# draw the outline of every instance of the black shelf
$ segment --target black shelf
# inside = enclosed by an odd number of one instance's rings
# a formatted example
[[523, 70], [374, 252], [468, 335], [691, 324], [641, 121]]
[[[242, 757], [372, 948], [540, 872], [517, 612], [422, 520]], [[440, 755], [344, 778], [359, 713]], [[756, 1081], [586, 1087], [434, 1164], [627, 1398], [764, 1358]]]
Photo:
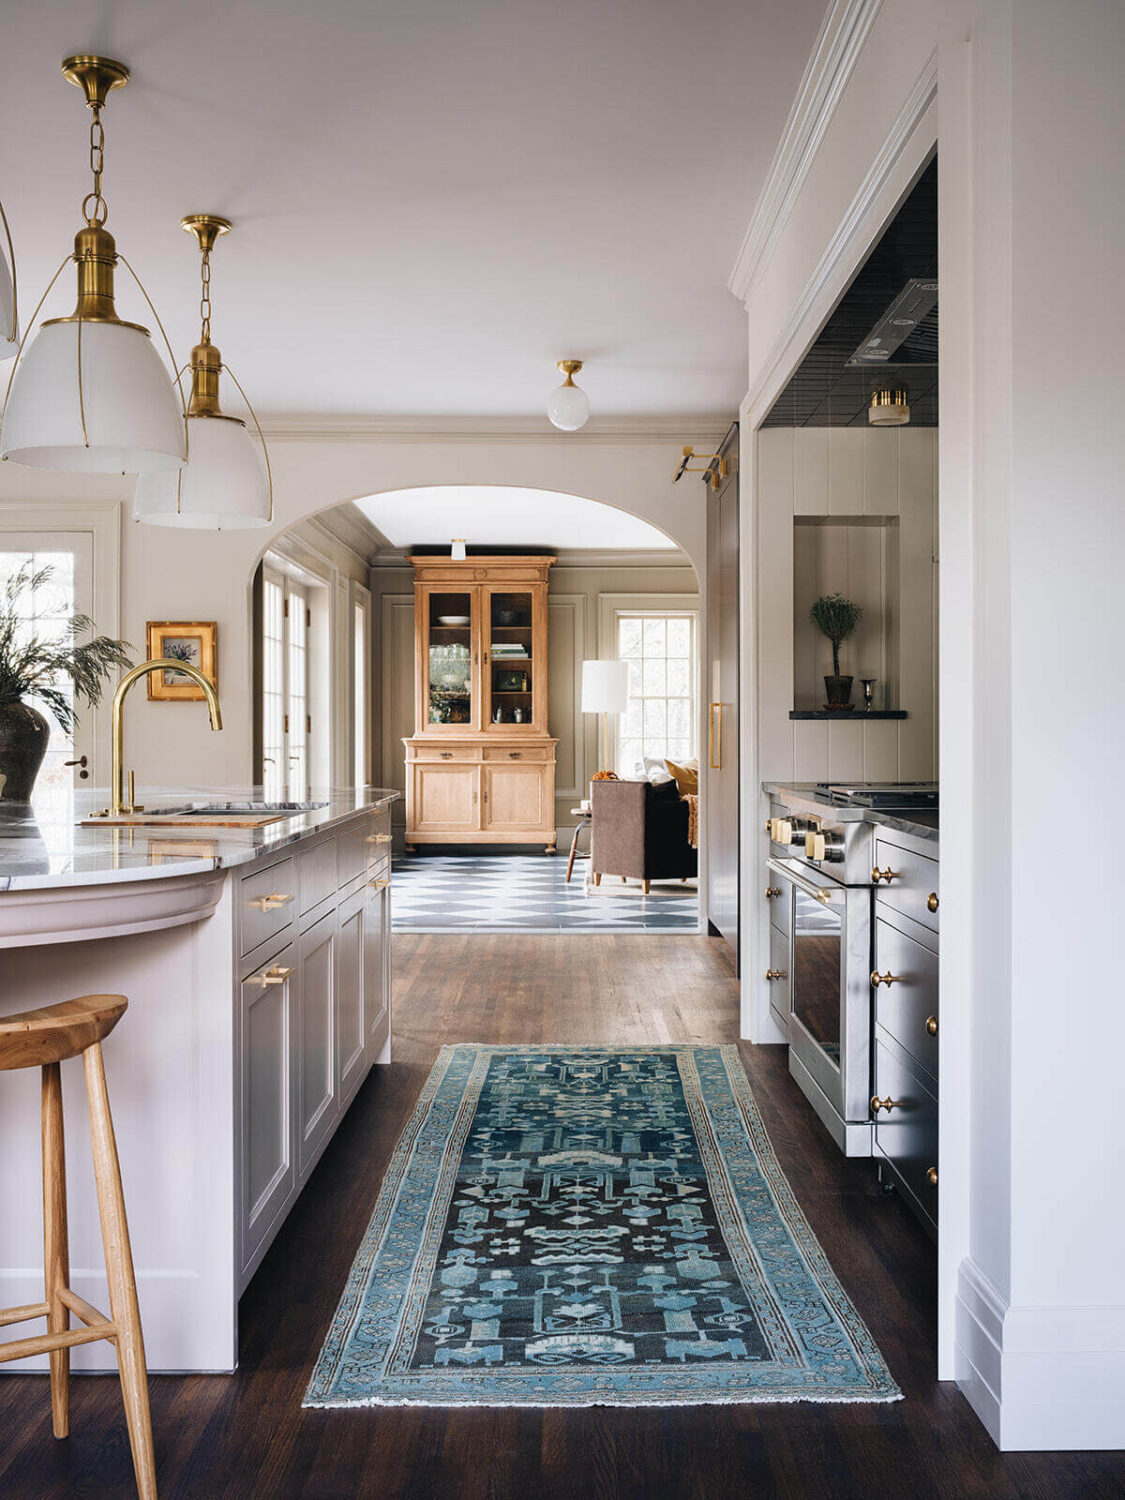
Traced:
[[858, 708], [851, 710], [790, 710], [789, 715], [790, 720], [825, 720], [848, 721], [877, 720], [905, 720], [908, 716], [907, 711], [895, 710], [868, 710]]

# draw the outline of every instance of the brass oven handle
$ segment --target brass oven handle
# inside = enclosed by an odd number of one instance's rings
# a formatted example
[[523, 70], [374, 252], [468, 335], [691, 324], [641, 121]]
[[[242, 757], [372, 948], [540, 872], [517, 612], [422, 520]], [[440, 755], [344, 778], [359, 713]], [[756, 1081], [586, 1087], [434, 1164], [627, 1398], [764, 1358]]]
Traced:
[[771, 858], [767, 862], [767, 868], [772, 872], [782, 877], [806, 894], [821, 903], [827, 905], [832, 903], [835, 894], [832, 890], [815, 886], [809, 881], [790, 869]]
[[932, 1166], [925, 1173], [927, 1183], [932, 1187], [938, 1186], [938, 1171], [936, 1167]]
[[888, 884], [895, 878], [900, 878], [901, 872], [895, 872], [889, 866], [881, 870], [877, 867], [872, 868], [871, 877], [873, 884], [879, 885], [880, 879]]
[[373, 835], [367, 836], [364, 842], [379, 845], [384, 845], [392, 842], [392, 835], [388, 833], [381, 833]]
[[876, 970], [871, 973], [870, 980], [871, 985], [876, 988], [881, 984], [885, 984], [888, 988], [895, 982], [903, 982], [905, 976], [895, 976], [888, 970], [882, 975]]
[[896, 1108], [904, 1108], [907, 1102], [904, 1100], [897, 1101], [892, 1099], [889, 1095], [884, 1099], [881, 1100], [876, 1094], [871, 1099], [871, 1105], [872, 1113], [877, 1114], [882, 1110], [889, 1112]]
[[787, 971], [770, 968], [765, 973], [765, 978], [769, 981], [783, 979], [787, 977]]
[[937, 1017], [930, 1015], [925, 1022], [925, 1029], [929, 1036], [934, 1037], [938, 1036], [939, 1027]]
[[265, 913], [277, 907], [283, 906], [294, 899], [292, 893], [282, 893], [274, 892], [267, 895], [251, 899], [248, 904], [257, 907], [261, 913]]
[[[709, 717], [708, 736], [709, 742], [708, 755], [709, 769], [722, 769], [722, 702], [712, 702], [709, 706]], [[715, 732], [715, 713], [718, 709], [718, 736]], [[718, 760], [715, 759], [716, 741], [718, 746]]]
[[385, 877], [381, 877], [369, 881], [368, 884], [371, 888], [380, 889], [387, 888], [390, 884], [390, 879]]
[[779, 896], [782, 894], [781, 888], [768, 885], [765, 889], [765, 895], [768, 900]]
[[931, 892], [928, 896], [926, 902], [927, 909], [932, 913], [936, 913], [939, 907], [939, 898], [937, 893]]
[[264, 973], [250, 977], [246, 982], [257, 984], [264, 988], [284, 983], [295, 971], [293, 967], [275, 966]]

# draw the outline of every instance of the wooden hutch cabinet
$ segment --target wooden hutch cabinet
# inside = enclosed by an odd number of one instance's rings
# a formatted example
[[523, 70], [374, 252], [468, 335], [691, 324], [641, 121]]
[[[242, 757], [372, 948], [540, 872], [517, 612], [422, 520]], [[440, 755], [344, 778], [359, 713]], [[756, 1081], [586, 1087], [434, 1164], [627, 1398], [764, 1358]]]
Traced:
[[466, 561], [419, 556], [410, 558], [415, 571], [415, 733], [406, 740], [406, 845], [464, 843], [543, 843], [547, 854], [556, 851], [555, 800], [555, 741], [548, 733], [548, 573], [554, 556], [470, 557]]

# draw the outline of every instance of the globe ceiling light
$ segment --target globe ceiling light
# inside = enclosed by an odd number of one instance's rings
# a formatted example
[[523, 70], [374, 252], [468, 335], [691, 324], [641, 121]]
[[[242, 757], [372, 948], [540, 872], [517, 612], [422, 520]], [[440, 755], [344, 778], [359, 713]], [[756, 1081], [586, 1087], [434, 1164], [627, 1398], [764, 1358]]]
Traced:
[[[70, 82], [83, 89], [93, 116], [89, 149], [94, 188], [81, 205], [86, 224], [75, 237], [73, 254], [61, 263], [42, 298], [20, 345], [9, 383], [0, 436], [0, 457], [30, 466], [75, 472], [136, 473], [181, 467], [186, 457], [183, 403], [145, 327], [120, 320], [114, 304], [114, 272], [119, 258], [113, 236], [105, 229], [107, 206], [100, 190], [105, 151], [101, 112], [109, 92], [128, 83], [129, 68], [110, 59], [84, 55], [65, 59], [61, 69]], [[25, 353], [24, 346], [44, 301], [70, 259], [77, 265], [78, 299], [73, 314], [45, 322]]]
[[2, 202], [0, 205], [0, 219], [7, 245], [7, 254], [0, 248], [0, 361], [16, 355], [19, 347], [19, 332], [14, 249], [10, 230]]
[[558, 362], [558, 367], [566, 376], [564, 383], [552, 392], [547, 403], [547, 414], [551, 423], [561, 430], [570, 432], [579, 430], [584, 426], [590, 416], [590, 403], [587, 394], [575, 384], [572, 377], [582, 369], [583, 361], [566, 359]]
[[159, 526], [215, 530], [244, 529], [268, 525], [273, 517], [271, 481], [268, 454], [258, 421], [247, 401], [259, 440], [256, 444], [242, 419], [223, 414], [219, 402], [220, 375], [225, 368], [244, 399], [246, 394], [211, 340], [210, 259], [215, 240], [232, 229], [229, 219], [205, 214], [183, 217], [181, 227], [194, 236], [201, 251], [201, 335], [191, 355], [192, 388], [187, 413], [188, 463], [177, 471], [141, 474], [134, 495], [134, 519]]
[[910, 408], [908, 404], [908, 392], [903, 388], [893, 390], [888, 387], [881, 387], [873, 391], [868, 411], [868, 420], [870, 425], [881, 426], [895, 426], [908, 424], [910, 420]]

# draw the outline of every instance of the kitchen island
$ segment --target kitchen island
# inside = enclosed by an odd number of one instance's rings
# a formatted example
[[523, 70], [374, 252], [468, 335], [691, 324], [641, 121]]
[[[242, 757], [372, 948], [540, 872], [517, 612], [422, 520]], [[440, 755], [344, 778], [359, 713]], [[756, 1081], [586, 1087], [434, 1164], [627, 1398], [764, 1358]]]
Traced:
[[[152, 1370], [227, 1371], [237, 1364], [237, 1302], [372, 1064], [390, 1058], [390, 806], [400, 793], [372, 788], [313, 792], [304, 803], [265, 808], [258, 789], [149, 791], [145, 821], [81, 826], [107, 804], [104, 790], [46, 794], [29, 808], [0, 805], [0, 1013], [8, 1014], [88, 993], [123, 993], [130, 1006], [104, 1053], [121, 1161], [149, 1366]], [[39, 1079], [35, 1069], [0, 1077], [0, 1268], [6, 1305], [41, 1299]], [[81, 1071], [64, 1065], [72, 1286], [94, 1305], [107, 1305]], [[104, 1344], [74, 1350], [76, 1369], [113, 1368]]]

